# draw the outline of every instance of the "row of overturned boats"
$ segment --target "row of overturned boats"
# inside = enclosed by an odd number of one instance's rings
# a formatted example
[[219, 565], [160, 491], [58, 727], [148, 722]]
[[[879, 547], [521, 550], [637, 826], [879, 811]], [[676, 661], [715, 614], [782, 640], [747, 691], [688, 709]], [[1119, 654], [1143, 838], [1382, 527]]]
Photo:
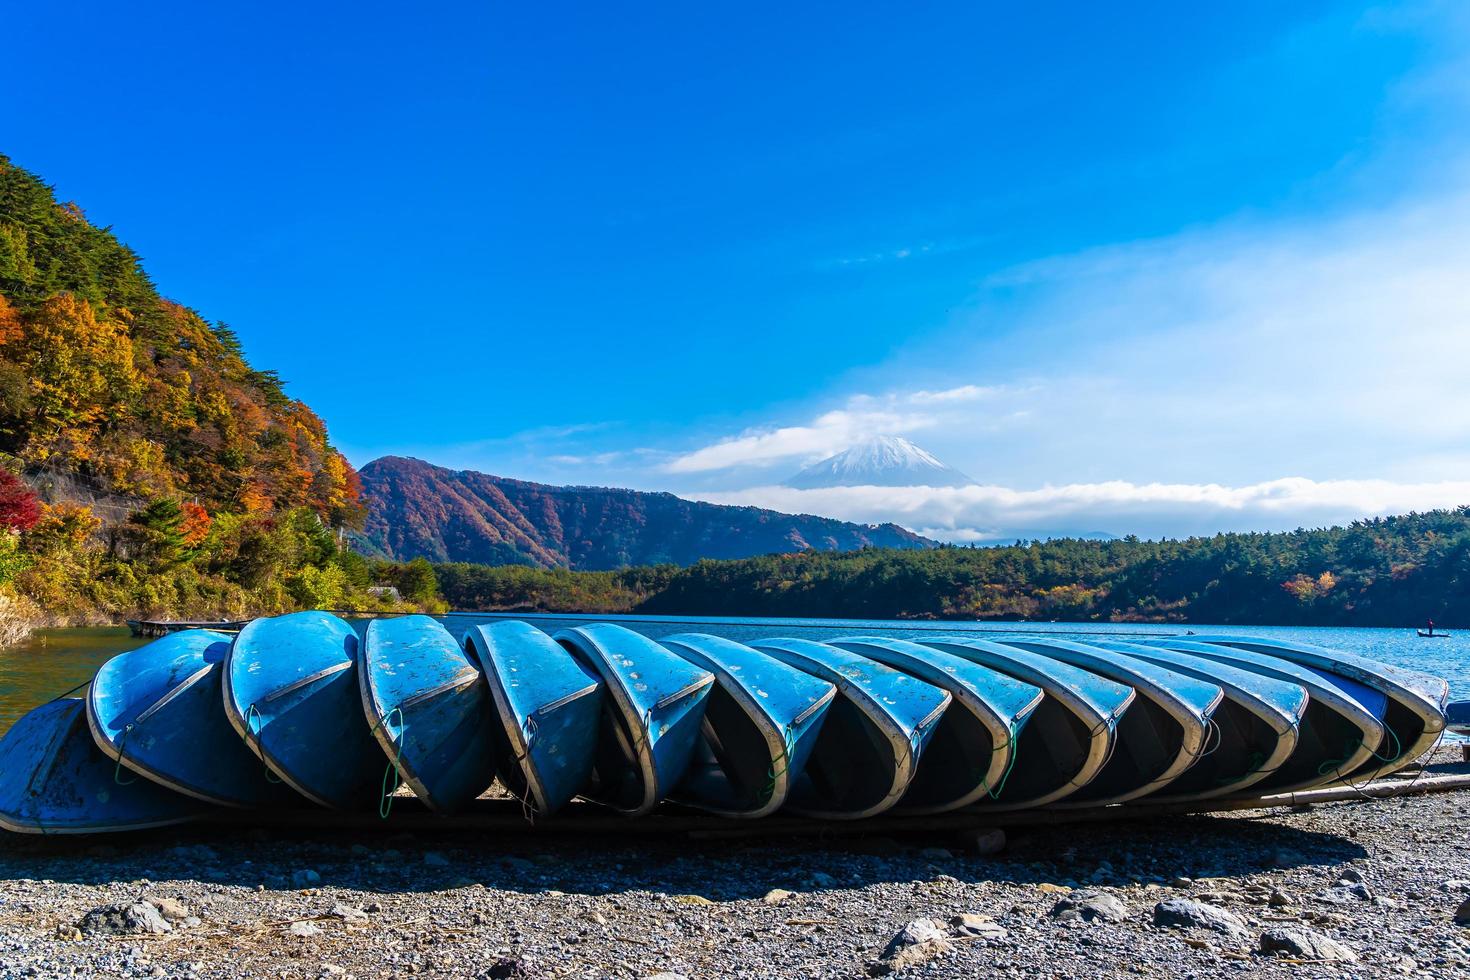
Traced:
[[551, 634], [524, 622], [504, 620], [472, 626], [460, 636], [425, 615], [373, 620], [362, 635], [331, 613], [307, 612], [251, 621], [234, 636], [202, 629], [175, 633], [107, 661], [81, 698], [61, 698], [30, 711], [0, 741], [0, 826], [20, 833], [83, 833], [137, 829], [197, 819], [220, 807], [390, 809], [404, 784], [433, 812], [461, 811], [494, 787], [520, 801], [528, 820], [549, 816], [578, 797], [636, 817], [668, 801], [736, 819], [777, 813], [836, 820], [985, 808], [994, 811], [1258, 797], [1372, 779], [1409, 765], [1434, 745], [1446, 726], [1446, 681], [1325, 648], [1246, 636], [1071, 640], [1039, 634], [916, 634], [916, 640], [871, 636], [742, 642], [694, 631], [654, 639], [612, 623], [580, 625]]

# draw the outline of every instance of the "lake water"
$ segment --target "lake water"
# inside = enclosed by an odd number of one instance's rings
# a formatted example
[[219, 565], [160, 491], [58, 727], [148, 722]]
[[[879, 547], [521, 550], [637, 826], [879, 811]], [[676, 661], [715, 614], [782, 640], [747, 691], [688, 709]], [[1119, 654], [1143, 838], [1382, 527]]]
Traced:
[[[1224, 633], [1291, 640], [1335, 648], [1447, 678], [1453, 699], [1470, 699], [1470, 633], [1458, 633], [1447, 639], [1421, 639], [1410, 629], [1182, 626], [1149, 624], [1075, 623], [975, 623], [914, 621], [545, 615], [464, 613], [441, 617], [457, 634], [476, 622], [522, 618], [549, 632], [586, 622], [616, 622], [654, 638], [681, 632], [706, 632], [741, 641], [786, 635], [813, 639], [860, 633], [912, 638], [923, 634], [973, 632], [988, 634], [1040, 633], [1084, 639], [1088, 636], [1132, 637]], [[109, 657], [148, 641], [132, 638], [126, 628], [41, 630], [22, 646], [0, 651], [0, 734], [31, 708], [86, 682]]]

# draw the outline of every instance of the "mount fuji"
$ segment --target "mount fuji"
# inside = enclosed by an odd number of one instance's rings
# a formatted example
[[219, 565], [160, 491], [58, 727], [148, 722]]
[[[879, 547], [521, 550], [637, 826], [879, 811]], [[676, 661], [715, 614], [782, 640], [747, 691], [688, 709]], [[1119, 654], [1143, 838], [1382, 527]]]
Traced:
[[785, 486], [796, 489], [813, 489], [849, 486], [900, 486], [961, 487], [976, 483], [970, 477], [946, 465], [928, 452], [905, 439], [895, 436], [874, 436], [866, 439], [833, 456], [804, 468], [785, 482]]

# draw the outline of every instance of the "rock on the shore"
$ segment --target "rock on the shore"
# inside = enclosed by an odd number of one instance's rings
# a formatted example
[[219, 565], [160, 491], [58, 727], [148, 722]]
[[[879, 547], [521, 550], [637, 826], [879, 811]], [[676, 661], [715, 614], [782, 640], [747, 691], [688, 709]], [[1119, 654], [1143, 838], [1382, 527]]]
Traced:
[[1459, 907], [1454, 914], [1454, 921], [1460, 925], [1470, 925], [1470, 899], [1466, 899]]
[[1080, 889], [1058, 900], [1050, 912], [1051, 917], [1060, 921], [1079, 920], [1089, 922], [1098, 919], [1110, 922], [1121, 922], [1129, 916], [1129, 909], [1125, 903], [1110, 893], [1097, 889]]
[[1350, 962], [1357, 962], [1357, 956], [1353, 951], [1332, 938], [1303, 927], [1291, 927], [1268, 930], [1262, 934], [1259, 941], [1259, 948], [1262, 953], [1312, 960]]
[[1159, 926], [1177, 928], [1201, 928], [1236, 937], [1248, 935], [1248, 931], [1243, 921], [1231, 912], [1202, 902], [1185, 899], [1170, 899], [1157, 904], [1154, 909], [1154, 923]]
[[172, 931], [172, 927], [154, 906], [145, 901], [128, 904], [111, 904], [97, 907], [86, 913], [76, 924], [77, 930], [84, 936], [142, 934], [164, 934]]
[[874, 976], [882, 976], [910, 967], [928, 962], [948, 952], [953, 948], [949, 940], [932, 919], [920, 918], [907, 923], [890, 941], [877, 962], [871, 965], [869, 973]]
[[767, 905], [778, 905], [794, 897], [795, 893], [784, 889], [776, 888], [768, 891], [762, 898], [763, 903]]
[[961, 913], [950, 917], [951, 933], [957, 937], [971, 939], [1002, 940], [1008, 937], [1008, 931], [988, 917], [977, 913]]
[[165, 897], [150, 897], [146, 899], [147, 903], [155, 908], [164, 919], [170, 922], [181, 922], [191, 917], [191, 913], [188, 907], [178, 900]]

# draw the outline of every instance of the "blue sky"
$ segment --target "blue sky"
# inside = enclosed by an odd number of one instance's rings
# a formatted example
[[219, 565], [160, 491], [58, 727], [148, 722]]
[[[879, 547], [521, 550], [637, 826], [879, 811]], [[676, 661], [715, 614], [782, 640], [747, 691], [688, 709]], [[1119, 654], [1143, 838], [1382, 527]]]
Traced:
[[[7, 13], [9, 91], [0, 102], [0, 152], [42, 175], [135, 247], [164, 292], [236, 327], [255, 363], [279, 370], [357, 464], [391, 451], [535, 480], [626, 485], [868, 520], [890, 519], [957, 540], [1074, 529], [1155, 534], [1318, 523], [1411, 507], [1470, 502], [1469, 283], [1470, 17], [1461, 3], [1243, 2], [1231, 4], [672, 4], [204, 5], [34, 4]], [[801, 465], [873, 432], [904, 434], [983, 483], [965, 492], [794, 492], [775, 486]]]

